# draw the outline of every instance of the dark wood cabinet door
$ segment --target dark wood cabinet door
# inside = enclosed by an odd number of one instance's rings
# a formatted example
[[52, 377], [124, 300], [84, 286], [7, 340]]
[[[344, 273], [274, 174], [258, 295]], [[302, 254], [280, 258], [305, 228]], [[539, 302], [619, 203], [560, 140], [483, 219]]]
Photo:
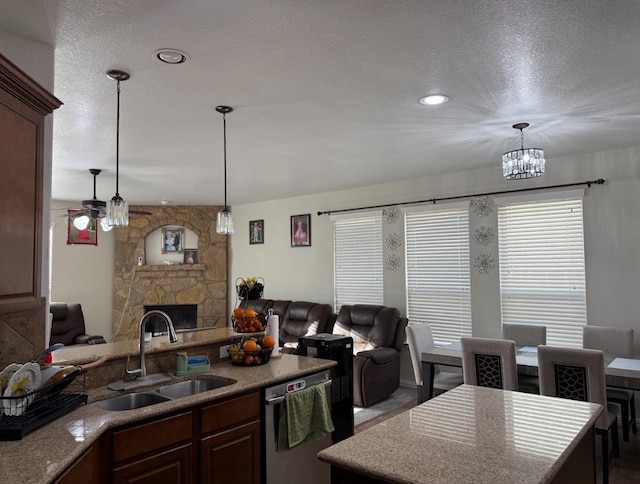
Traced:
[[259, 484], [261, 475], [260, 464], [260, 438], [261, 434], [259, 419], [222, 432], [214, 434], [201, 440], [200, 456], [201, 460], [201, 484], [227, 484], [232, 483]]
[[134, 461], [130, 463], [113, 469], [112, 476], [112, 484], [193, 484], [193, 445], [189, 443], [181, 446], [158, 453], [152, 456]]
[[54, 481], [54, 484], [93, 484], [101, 482], [99, 472], [100, 466], [99, 459], [100, 457], [97, 445], [93, 445], [83, 453], [59, 478]]

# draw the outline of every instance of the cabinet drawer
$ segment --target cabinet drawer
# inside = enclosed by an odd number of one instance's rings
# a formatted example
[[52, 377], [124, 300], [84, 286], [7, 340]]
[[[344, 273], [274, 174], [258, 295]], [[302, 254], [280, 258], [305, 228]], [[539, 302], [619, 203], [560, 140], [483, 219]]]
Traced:
[[260, 417], [260, 393], [256, 392], [201, 408], [201, 434], [204, 434], [216, 431], [241, 423], [248, 420], [257, 419]]
[[181, 414], [134, 426], [113, 432], [113, 462], [118, 462], [191, 439], [192, 431], [192, 412], [187, 412]]

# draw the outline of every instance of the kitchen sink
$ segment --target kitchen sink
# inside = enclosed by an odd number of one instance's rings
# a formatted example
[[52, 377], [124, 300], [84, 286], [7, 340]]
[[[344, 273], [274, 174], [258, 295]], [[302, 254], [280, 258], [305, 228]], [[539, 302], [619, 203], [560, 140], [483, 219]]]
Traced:
[[96, 406], [105, 410], [114, 411], [120, 411], [136, 409], [171, 400], [170, 398], [156, 393], [128, 393], [130, 394], [121, 395], [93, 403]]
[[236, 383], [237, 380], [216, 376], [209, 376], [205, 378], [197, 378], [163, 386], [157, 389], [156, 392], [163, 396], [171, 398], [180, 398], [219, 388], [227, 386]]

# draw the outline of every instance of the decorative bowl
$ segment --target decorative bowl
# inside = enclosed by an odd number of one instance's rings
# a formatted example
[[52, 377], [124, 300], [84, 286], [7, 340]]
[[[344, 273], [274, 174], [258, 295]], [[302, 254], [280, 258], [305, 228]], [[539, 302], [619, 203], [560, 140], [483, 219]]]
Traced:
[[244, 341], [239, 344], [233, 343], [229, 348], [229, 353], [232, 365], [239, 366], [260, 366], [269, 362], [273, 348], [261, 348], [256, 351], [248, 352], [242, 349]]

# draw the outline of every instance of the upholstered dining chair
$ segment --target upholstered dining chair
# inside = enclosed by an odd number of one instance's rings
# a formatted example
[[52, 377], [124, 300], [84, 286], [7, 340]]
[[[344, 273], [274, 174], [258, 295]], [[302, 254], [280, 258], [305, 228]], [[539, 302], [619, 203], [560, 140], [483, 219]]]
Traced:
[[[535, 347], [546, 344], [546, 326], [533, 324], [511, 323], [502, 323], [502, 335], [503, 339], [515, 341], [516, 347], [528, 346]], [[538, 394], [539, 392], [539, 380], [537, 376], [533, 375], [519, 375], [518, 374], [519, 391]]]
[[[434, 348], [434, 341], [430, 325], [427, 323], [412, 323], [408, 324], [406, 328], [407, 340], [412, 363], [417, 390], [417, 403], [419, 404], [426, 400], [428, 396], [424, 394], [425, 387], [423, 382], [424, 378], [422, 370], [421, 354]], [[437, 390], [438, 394], [445, 392], [463, 383], [463, 375], [460, 373], [441, 371], [439, 365], [434, 365], [433, 389]]]
[[[556, 347], [541, 345], [538, 349], [538, 359], [540, 386], [541, 394], [544, 395], [591, 402], [603, 405], [605, 409], [596, 422], [595, 428], [596, 434], [601, 435], [602, 450], [603, 484], [608, 484], [608, 468], [613, 457], [618, 457], [619, 453], [618, 428], [617, 424], [618, 406], [614, 404], [607, 404], [606, 393], [604, 353], [600, 350]], [[611, 445], [608, 444], [611, 436]]]
[[[634, 330], [629, 328], [620, 328], [596, 326], [585, 326], [583, 329], [583, 348], [602, 350], [607, 356], [626, 357], [632, 357], [633, 351]], [[621, 413], [623, 441], [629, 441], [629, 430], [637, 434], [635, 403], [635, 391], [608, 387], [606, 388], [607, 401], [620, 405]]]
[[515, 354], [515, 343], [509, 340], [471, 337], [462, 337], [461, 342], [464, 384], [467, 384], [514, 391], [518, 391], [518, 378]]

